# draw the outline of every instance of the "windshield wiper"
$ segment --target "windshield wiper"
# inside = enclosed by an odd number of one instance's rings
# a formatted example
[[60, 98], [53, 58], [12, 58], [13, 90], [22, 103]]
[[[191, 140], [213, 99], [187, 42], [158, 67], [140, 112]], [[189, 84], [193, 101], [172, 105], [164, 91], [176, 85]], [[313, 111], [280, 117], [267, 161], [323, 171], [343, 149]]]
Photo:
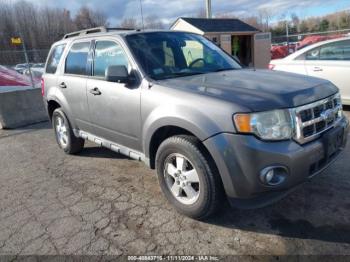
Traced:
[[172, 73], [171, 76], [189, 76], [193, 75], [204, 74], [204, 72], [175, 72], [177, 73]]
[[235, 70], [235, 68], [220, 68], [222, 69], [218, 69], [213, 72], [216, 72], [227, 71], [231, 70]]

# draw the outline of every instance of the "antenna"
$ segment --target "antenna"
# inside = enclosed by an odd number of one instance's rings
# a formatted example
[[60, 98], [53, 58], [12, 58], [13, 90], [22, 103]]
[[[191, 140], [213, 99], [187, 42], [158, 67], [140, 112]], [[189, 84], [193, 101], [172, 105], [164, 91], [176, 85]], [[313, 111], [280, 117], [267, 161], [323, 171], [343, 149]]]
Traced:
[[142, 0], [139, 0], [140, 6], [141, 15], [142, 25], [142, 26], [143, 31], [145, 29], [144, 24], [144, 18], [143, 13]]

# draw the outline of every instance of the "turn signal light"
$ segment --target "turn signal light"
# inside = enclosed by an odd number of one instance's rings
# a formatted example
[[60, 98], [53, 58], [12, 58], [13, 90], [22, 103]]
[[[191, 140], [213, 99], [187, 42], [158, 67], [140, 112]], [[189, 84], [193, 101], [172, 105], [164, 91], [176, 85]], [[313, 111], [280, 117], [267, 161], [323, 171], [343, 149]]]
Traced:
[[248, 114], [238, 114], [234, 115], [234, 122], [238, 131], [244, 133], [248, 133], [252, 132], [251, 125], [251, 116]]

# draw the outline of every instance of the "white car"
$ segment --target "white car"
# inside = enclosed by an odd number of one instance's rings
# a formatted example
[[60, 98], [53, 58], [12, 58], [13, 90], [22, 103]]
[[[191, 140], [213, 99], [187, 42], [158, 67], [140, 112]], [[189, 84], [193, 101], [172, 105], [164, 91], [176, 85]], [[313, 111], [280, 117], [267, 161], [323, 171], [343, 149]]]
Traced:
[[[43, 68], [34, 68], [34, 67], [30, 69], [30, 73], [31, 72], [33, 77], [37, 78], [41, 78], [42, 74], [43, 76], [44, 70]], [[30, 76], [29, 69], [25, 69], [23, 72], [23, 75]]]
[[307, 75], [321, 78], [329, 80], [339, 88], [343, 99], [343, 104], [350, 105], [350, 37], [345, 37], [332, 40], [323, 41], [309, 46], [295, 52], [287, 57], [282, 59], [272, 60], [269, 65], [269, 69], [274, 70], [283, 71]]

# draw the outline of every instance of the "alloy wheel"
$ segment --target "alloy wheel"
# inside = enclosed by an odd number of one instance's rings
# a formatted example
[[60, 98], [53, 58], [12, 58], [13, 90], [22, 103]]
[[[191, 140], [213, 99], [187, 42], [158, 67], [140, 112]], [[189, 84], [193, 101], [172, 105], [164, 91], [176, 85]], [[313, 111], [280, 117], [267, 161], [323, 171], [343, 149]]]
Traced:
[[188, 205], [194, 204], [198, 200], [200, 192], [200, 183], [198, 174], [194, 166], [186, 157], [181, 154], [176, 153], [168, 156], [165, 161], [164, 170], [164, 175], [167, 187], [176, 199], [183, 204]]

